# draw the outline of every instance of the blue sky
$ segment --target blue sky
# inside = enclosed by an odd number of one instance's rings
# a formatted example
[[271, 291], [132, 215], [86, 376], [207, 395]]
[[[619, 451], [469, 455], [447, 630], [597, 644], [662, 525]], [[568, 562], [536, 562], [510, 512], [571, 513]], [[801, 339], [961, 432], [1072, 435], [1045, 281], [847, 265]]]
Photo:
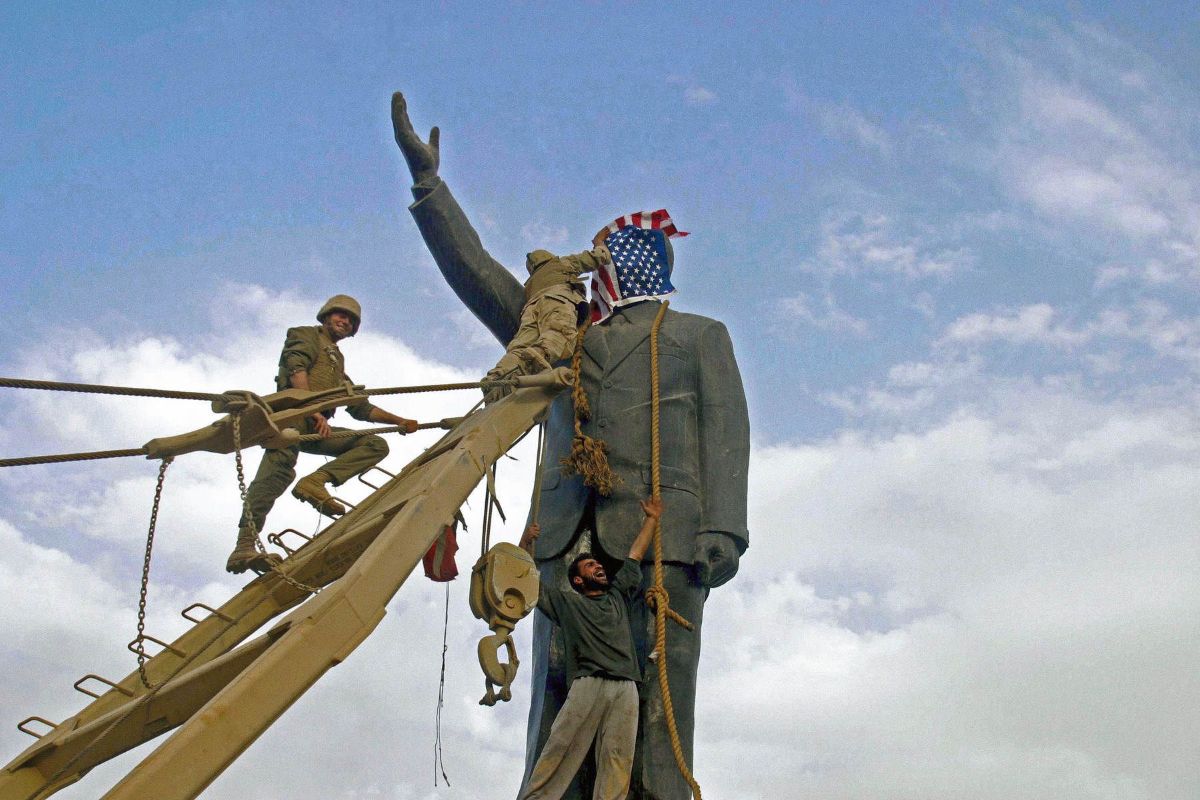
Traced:
[[[443, 175], [497, 259], [517, 269], [531, 248], [581, 250], [600, 225], [628, 211], [666, 207], [690, 237], [677, 243], [674, 307], [719, 318], [730, 327], [752, 408], [751, 546], [738, 579], [713, 595], [702, 680], [712, 698], [738, 698], [738, 712], [702, 704], [697, 774], [722, 797], [1191, 799], [1200, 787], [1182, 744], [1200, 735], [1197, 695], [1197, 550], [1200, 237], [1200, 10], [1193, 4], [818, 3], [777, 5], [462, 4], [181, 4], [0, 7], [0, 275], [7, 334], [0, 340], [0, 374], [201, 389], [267, 389], [284, 327], [307, 322], [326, 296], [347, 291], [365, 301], [364, 332], [345, 347], [354, 378], [373, 385], [471, 379], [493, 363], [500, 350], [446, 288], [408, 214], [408, 176], [390, 134], [389, 94], [403, 89], [418, 131], [441, 126]], [[0, 473], [0, 590], [39, 586], [55, 603], [16, 603], [0, 617], [11, 632], [0, 666], [18, 679], [0, 704], [8, 717], [69, 715], [73, 700], [42, 686], [50, 674], [64, 687], [102, 658], [120, 675], [154, 470], [135, 461]], [[424, 692], [410, 702], [367, 668], [435, 678], [424, 645], [440, 639], [440, 593], [407, 586], [367, 653], [339, 668], [211, 791], [211, 797], [252, 797], [264, 770], [296, 797], [445, 797], [425, 782], [427, 763], [373, 744], [369, 770], [304, 738], [333, 703], [384, 742], [429, 740]], [[226, 595], [239, 585], [219, 570], [237, 518], [227, 459], [196, 455], [169, 483], [156, 596], [162, 609]], [[128, 446], [208, 422], [203, 407], [20, 395], [0, 394], [0, 452], [10, 455]], [[519, 771], [520, 747], [494, 744], [521, 729], [522, 707], [480, 712], [469, 662], [454, 696], [452, 742], [481, 756], [454, 786], [460, 797], [501, 797], [488, 775]], [[395, 409], [423, 419], [446, 416], [440, 400], [416, 399]], [[791, 768], [746, 776], [730, 752]], [[303, 510], [281, 502], [271, 521], [313, 526]], [[519, 508], [529, 482], [514, 470], [505, 489]], [[285, 749], [310, 774], [289, 778], [276, 756]], [[428, 443], [396, 442], [393, 467]], [[453, 631], [466, 653], [476, 632], [464, 618]]]

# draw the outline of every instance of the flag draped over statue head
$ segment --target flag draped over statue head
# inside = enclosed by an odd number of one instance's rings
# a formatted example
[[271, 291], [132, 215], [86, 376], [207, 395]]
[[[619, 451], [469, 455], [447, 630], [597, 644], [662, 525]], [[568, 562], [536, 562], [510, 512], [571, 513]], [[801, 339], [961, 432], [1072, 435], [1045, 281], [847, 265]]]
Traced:
[[620, 217], [608, 226], [609, 233], [603, 240], [613, 259], [595, 272], [591, 284], [591, 318], [593, 323], [601, 322], [611, 316], [615, 308], [648, 299], [663, 299], [676, 291], [670, 281], [671, 265], [668, 255], [667, 239], [689, 235], [677, 229], [664, 208], [653, 212], [636, 212]]

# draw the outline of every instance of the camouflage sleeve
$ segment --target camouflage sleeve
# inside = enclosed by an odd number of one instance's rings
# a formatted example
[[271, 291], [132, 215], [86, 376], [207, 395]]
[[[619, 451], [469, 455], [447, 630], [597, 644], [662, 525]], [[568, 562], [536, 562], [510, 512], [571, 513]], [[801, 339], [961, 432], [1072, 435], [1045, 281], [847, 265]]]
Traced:
[[[347, 406], [346, 410], [349, 415], [355, 419], [361, 421], [369, 421], [371, 411], [376, 407], [368, 401], [364, 400], [358, 404]], [[351, 383], [354, 383], [348, 374], [343, 373], [345, 380]]]
[[289, 376], [299, 371], [308, 371], [316, 360], [316, 339], [312, 332], [310, 327], [295, 327], [289, 329], [280, 358], [281, 375]]
[[560, 261], [568, 265], [572, 274], [579, 275], [594, 271], [608, 261], [608, 251], [603, 247], [598, 247], [591, 250], [561, 257]]

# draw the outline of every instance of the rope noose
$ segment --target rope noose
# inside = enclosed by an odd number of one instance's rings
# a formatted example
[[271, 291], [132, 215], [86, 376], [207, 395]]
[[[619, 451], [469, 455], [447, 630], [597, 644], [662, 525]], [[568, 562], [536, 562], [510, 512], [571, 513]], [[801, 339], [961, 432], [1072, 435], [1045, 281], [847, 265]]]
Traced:
[[[668, 618], [689, 630], [693, 629], [692, 624], [669, 608], [669, 594], [664, 586], [661, 518], [654, 525], [654, 584], [646, 591], [646, 603], [654, 610], [656, 626], [655, 652], [657, 656], [656, 665], [659, 686], [672, 749], [678, 769], [690, 787], [695, 800], [702, 800], [701, 791], [686, 762], [676, 723], [667, 670], [666, 622]], [[664, 300], [655, 318], [650, 335], [651, 363], [651, 416], [652, 484], [653, 497], [659, 499], [661, 495], [660, 391], [658, 362], [658, 336], [659, 328], [670, 302]]]

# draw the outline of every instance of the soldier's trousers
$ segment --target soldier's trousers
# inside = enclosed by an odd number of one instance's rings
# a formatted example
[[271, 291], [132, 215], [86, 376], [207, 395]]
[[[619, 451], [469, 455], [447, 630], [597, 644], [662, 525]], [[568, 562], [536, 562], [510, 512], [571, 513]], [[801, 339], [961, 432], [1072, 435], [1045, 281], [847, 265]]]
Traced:
[[[295, 466], [300, 452], [335, 457], [319, 469], [330, 476], [334, 485], [340, 485], [382, 461], [389, 452], [388, 444], [378, 435], [371, 434], [358, 437], [333, 438], [301, 443], [293, 447], [265, 450], [257, 472], [247, 491], [247, 506], [256, 531], [261, 532], [267, 515], [276, 501], [288, 488], [296, 477]], [[247, 527], [248, 521], [244, 512], [238, 524], [240, 528]], [[312, 433], [311, 423], [307, 423], [302, 433]], [[342, 431], [346, 428], [333, 427], [332, 431]]]
[[557, 800], [562, 797], [595, 743], [596, 785], [591, 800], [625, 800], [629, 789], [638, 719], [638, 694], [636, 684], [630, 680], [614, 680], [597, 677], [581, 677], [572, 682], [566, 701], [554, 720], [550, 734], [522, 793], [521, 800]]
[[518, 330], [506, 349], [506, 353], [489, 373], [488, 377], [499, 377], [532, 374], [549, 369], [556, 362], [572, 354], [576, 338], [578, 312], [575, 305], [563, 299], [553, 296], [545, 296], [530, 303], [522, 311]]
[[[629, 797], [638, 800], [689, 800], [691, 789], [677, 768], [667, 726], [657, 672], [663, 660], [645, 660], [654, 647], [655, 619], [641, 598], [630, 604], [631, 626], [644, 674], [639, 689], [639, 719], [633, 771]], [[695, 625], [693, 632], [667, 621], [667, 669], [673, 705], [685, 761], [692, 770], [694, 710], [704, 603], [708, 593], [696, 580], [694, 567], [666, 562], [664, 566], [664, 583], [670, 597], [670, 607]], [[549, 738], [554, 720], [567, 698], [566, 669], [561, 631], [543, 614], [535, 612], [530, 707], [527, 735], [525, 783], [531, 779], [534, 766]], [[578, 551], [599, 549], [583, 534], [562, 557], [539, 562], [541, 580], [566, 586], [566, 568]], [[564, 800], [589, 800], [597, 777], [595, 760], [587, 757], [563, 795]], [[643, 563], [643, 589], [653, 584], [653, 563]], [[606, 563], [620, 563], [606, 557]]]

